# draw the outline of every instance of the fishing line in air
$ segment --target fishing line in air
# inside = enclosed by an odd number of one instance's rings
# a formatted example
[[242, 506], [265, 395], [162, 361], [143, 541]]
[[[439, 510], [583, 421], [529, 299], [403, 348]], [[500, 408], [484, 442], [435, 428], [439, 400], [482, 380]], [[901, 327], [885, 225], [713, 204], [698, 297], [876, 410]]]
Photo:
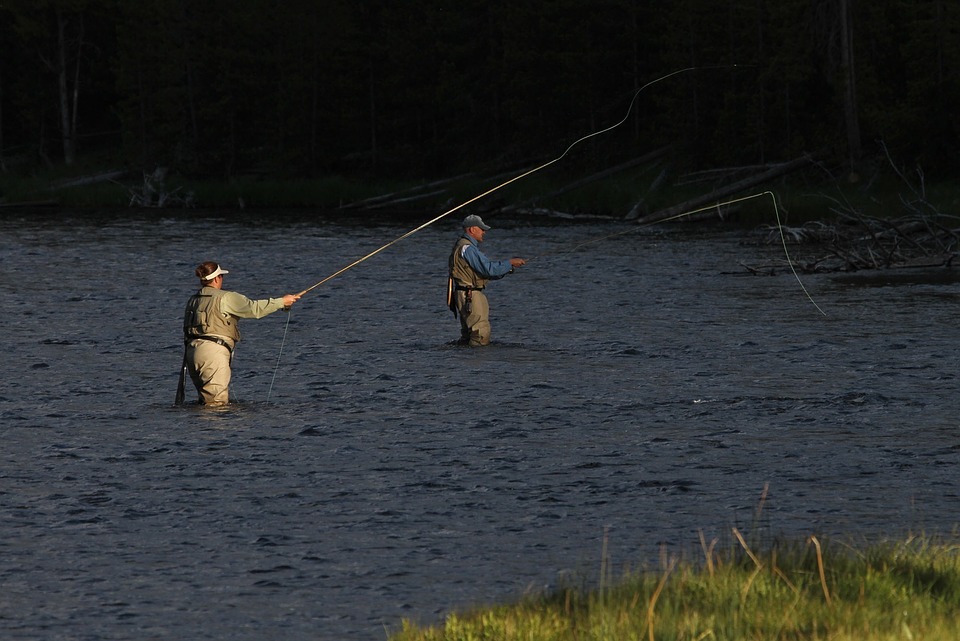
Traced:
[[277, 362], [273, 373], [268, 391], [266, 400], [269, 401], [272, 393], [272, 391], [276, 377], [278, 371], [288, 329], [290, 322], [291, 310], [287, 310], [287, 318], [284, 327], [280, 348], [277, 359]]
[[527, 259], [528, 264], [534, 260], [560, 254], [571, 253], [583, 247], [612, 238], [630, 233], [650, 225], [673, 221], [691, 215], [716, 208], [719, 212], [720, 207], [730, 205], [765, 196], [769, 196], [773, 205], [774, 213], [781, 244], [789, 266], [794, 277], [805, 295], [810, 302], [823, 316], [827, 315], [811, 296], [800, 278], [788, 249], [786, 238], [784, 232], [776, 196], [771, 190], [762, 192], [714, 204], [635, 226], [625, 230], [602, 236], [577, 244], [568, 250], [542, 254]]
[[409, 237], [455, 212], [500, 189], [534, 173], [542, 170], [558, 162], [568, 154], [572, 148], [584, 141], [608, 132], [622, 125], [629, 117], [640, 93], [652, 85], [679, 74], [700, 69], [723, 68], [732, 68], [738, 65], [714, 65], [712, 66], [695, 66], [676, 70], [649, 82], [640, 87], [634, 94], [626, 113], [622, 119], [613, 125], [584, 136], [571, 143], [561, 155], [554, 159], [520, 174], [474, 197], [424, 223], [338, 270], [315, 284], [299, 292], [298, 296], [303, 296], [321, 285], [353, 268], [399, 242]]
[[[648, 87], [682, 73], [704, 69], [736, 68], [737, 64], [723, 65], [691, 66], [673, 71], [646, 83], [635, 91], [623, 118], [615, 124], [584, 136], [574, 141], [556, 158], [520, 174], [444, 212], [341, 268], [321, 280], [296, 294], [301, 297], [329, 281], [357, 266], [385, 250], [455, 212], [515, 182], [544, 169], [560, 161], [577, 145], [584, 141], [608, 132], [620, 126], [627, 121], [640, 94]], [[280, 359], [279, 354], [277, 364], [273, 376], [274, 380], [279, 367]], [[281, 355], [286, 335], [286, 326], [280, 349]], [[273, 387], [273, 380], [271, 380], [270, 391]], [[286, 323], [289, 324], [289, 315]]]

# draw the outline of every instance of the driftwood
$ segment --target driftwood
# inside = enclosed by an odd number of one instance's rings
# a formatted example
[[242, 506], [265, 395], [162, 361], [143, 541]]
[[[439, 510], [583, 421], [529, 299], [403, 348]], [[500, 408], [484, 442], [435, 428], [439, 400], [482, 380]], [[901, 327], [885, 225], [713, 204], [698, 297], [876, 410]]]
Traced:
[[[842, 272], [872, 269], [890, 269], [928, 267], [949, 267], [960, 250], [960, 227], [950, 227], [945, 224], [952, 218], [939, 215], [910, 216], [893, 219], [885, 219], [863, 216], [843, 217], [836, 223], [809, 222], [799, 227], [765, 227], [758, 229], [759, 242], [772, 245], [784, 244], [806, 248], [802, 257], [799, 251], [791, 250], [793, 268], [804, 273]], [[754, 266], [742, 265], [753, 273], [773, 273], [777, 267], [770, 265]]]
[[803, 157], [768, 168], [763, 172], [717, 189], [707, 194], [701, 195], [680, 204], [658, 211], [637, 219], [637, 224], [651, 224], [676, 219], [686, 212], [702, 208], [763, 184], [771, 180], [809, 165], [813, 160], [805, 154]]
[[[400, 191], [385, 194], [341, 205], [339, 209], [344, 210], [348, 209], [367, 210], [397, 208], [416, 202], [431, 199], [439, 200], [448, 195], [441, 206], [446, 207], [455, 205], [449, 186], [463, 180], [476, 177], [475, 172], [435, 181]], [[658, 159], [667, 153], [669, 149], [665, 147], [570, 183], [550, 193], [503, 206], [487, 205], [486, 210], [507, 213], [529, 214], [535, 211], [541, 214], [543, 210], [530, 206], [531, 202], [557, 196], [648, 162]], [[479, 189], [482, 193], [483, 189], [495, 189], [500, 186], [505, 186], [517, 178], [544, 167], [544, 163], [537, 160], [538, 164], [530, 165], [523, 168], [483, 178]]]
[[596, 173], [568, 184], [550, 193], [542, 195], [500, 209], [501, 212], [512, 212], [520, 210], [530, 210], [524, 206], [535, 200], [540, 200], [555, 197], [626, 170], [661, 158], [669, 151], [669, 147], [664, 147], [649, 153]]
[[[808, 272], [829, 272], [886, 269], [950, 267], [960, 250], [960, 217], [941, 213], [934, 204], [927, 200], [923, 172], [918, 166], [915, 170], [918, 184], [914, 185], [905, 173], [899, 169], [888, 155], [891, 166], [907, 187], [909, 196], [900, 195], [902, 215], [882, 218], [864, 215], [844, 200], [833, 199], [832, 210], [837, 216], [835, 223], [809, 222], [800, 227], [767, 227], [760, 232], [765, 243], [804, 245], [817, 255], [792, 260], [794, 270]], [[749, 267], [749, 271], [769, 271], [769, 265], [765, 268]]]
[[626, 220], [635, 220], [641, 217], [646, 205], [646, 200], [652, 194], [659, 190], [668, 177], [668, 168], [664, 167], [660, 172], [656, 178], [651, 184], [644, 195], [636, 201], [625, 217]]
[[195, 203], [193, 192], [180, 195], [181, 186], [169, 191], [166, 186], [166, 177], [169, 169], [163, 167], [158, 167], [151, 174], [143, 173], [143, 185], [129, 189], [130, 197], [129, 206], [134, 207], [153, 208], [176, 207], [193, 207]]
[[103, 182], [112, 182], [120, 178], [127, 173], [123, 170], [113, 170], [102, 173], [69, 179], [51, 184], [48, 188], [52, 191]]
[[0, 208], [41, 207], [48, 207], [57, 206], [59, 203], [55, 200], [41, 200], [37, 201], [23, 201], [7, 203], [0, 203]]
[[393, 208], [413, 202], [419, 201], [444, 195], [447, 190], [438, 190], [400, 198], [394, 198], [390, 200], [378, 203], [367, 204], [366, 209], [378, 209]]
[[473, 176], [473, 174], [464, 174], [455, 177], [443, 179], [396, 192], [384, 194], [358, 201], [342, 204], [338, 209], [363, 209], [384, 208], [432, 197], [445, 193], [445, 190], [435, 190], [436, 187], [444, 186], [454, 182]]
[[[463, 180], [477, 177], [477, 173], [468, 173], [452, 177], [441, 179], [395, 192], [388, 193], [361, 200], [340, 205], [339, 210], [372, 210], [379, 209], [400, 208], [414, 202], [432, 199], [439, 200], [443, 199], [443, 208], [454, 206], [454, 197], [448, 187]], [[482, 179], [481, 184], [491, 184], [495, 186], [502, 181], [519, 176], [537, 167], [533, 166], [488, 177]]]
[[768, 164], [713, 168], [687, 173], [677, 178], [676, 185], [681, 186], [691, 185], [709, 182], [728, 181], [736, 177], [742, 176], [753, 175], [765, 172], [780, 163], [773, 165]]
[[542, 207], [511, 207], [509, 211], [513, 216], [527, 216], [540, 219], [547, 218], [566, 220], [587, 221], [601, 221], [608, 222], [620, 219], [617, 217], [599, 214], [573, 213]]

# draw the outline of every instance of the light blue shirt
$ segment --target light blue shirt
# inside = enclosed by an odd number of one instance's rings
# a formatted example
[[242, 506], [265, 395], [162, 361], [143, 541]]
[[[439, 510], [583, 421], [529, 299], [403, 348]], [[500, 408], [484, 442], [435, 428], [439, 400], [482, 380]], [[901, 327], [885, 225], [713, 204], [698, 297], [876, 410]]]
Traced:
[[503, 260], [495, 261], [488, 258], [479, 248], [477, 240], [464, 233], [462, 237], [466, 238], [470, 241], [470, 245], [464, 245], [461, 250], [462, 256], [470, 267], [482, 278], [487, 279], [498, 279], [502, 278], [510, 272], [513, 268], [509, 260]]

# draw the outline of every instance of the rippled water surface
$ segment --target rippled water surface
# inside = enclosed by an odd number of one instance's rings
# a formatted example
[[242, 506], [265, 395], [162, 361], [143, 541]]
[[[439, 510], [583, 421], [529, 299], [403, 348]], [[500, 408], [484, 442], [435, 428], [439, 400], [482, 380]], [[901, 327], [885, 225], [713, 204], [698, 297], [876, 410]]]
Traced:
[[263, 216], [73, 216], [8, 211], [0, 221], [0, 282], [5, 370], [0, 398], [0, 637], [6, 639], [381, 640], [405, 618], [431, 623], [454, 609], [506, 599], [598, 568], [604, 534], [615, 567], [654, 562], [661, 546], [678, 555], [695, 549], [700, 535], [725, 540], [733, 526], [750, 529], [765, 489], [762, 526], [767, 536], [831, 536], [859, 542], [914, 531], [950, 534], [960, 522], [957, 368], [957, 277], [951, 272], [802, 277], [822, 316], [791, 275], [752, 277], [739, 264], [778, 259], [777, 249], [744, 245], [742, 233], [638, 231], [569, 251], [579, 243], [624, 229], [602, 224], [559, 226], [494, 220], [484, 248], [492, 257], [533, 256], [530, 265], [490, 287], [494, 344], [478, 351], [447, 347], [459, 329], [443, 302], [447, 253], [457, 233], [455, 222], [441, 221], [311, 292], [291, 312], [241, 324], [244, 336], [234, 361], [233, 405], [223, 410], [174, 406], [183, 304], [194, 289], [193, 267], [202, 260], [218, 260], [230, 271], [225, 285], [257, 299], [303, 289], [410, 229], [402, 224], [365, 226]]

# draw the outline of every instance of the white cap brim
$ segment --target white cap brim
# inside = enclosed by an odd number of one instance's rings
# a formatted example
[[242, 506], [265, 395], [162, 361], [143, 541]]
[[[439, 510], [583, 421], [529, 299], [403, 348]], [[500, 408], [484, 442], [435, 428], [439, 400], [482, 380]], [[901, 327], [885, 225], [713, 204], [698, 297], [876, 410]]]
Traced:
[[223, 269], [218, 265], [216, 270], [210, 274], [205, 277], [204, 280], [208, 281], [212, 280], [218, 276], [224, 275], [229, 273], [229, 271]]

